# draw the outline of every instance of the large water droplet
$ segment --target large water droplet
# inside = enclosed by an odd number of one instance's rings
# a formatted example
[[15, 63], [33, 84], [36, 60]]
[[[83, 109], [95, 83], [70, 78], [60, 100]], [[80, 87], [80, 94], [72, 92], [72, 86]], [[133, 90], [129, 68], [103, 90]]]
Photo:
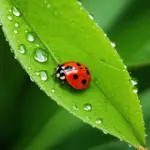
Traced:
[[84, 110], [89, 111], [93, 110], [92, 109], [92, 105], [88, 103], [84, 104]]
[[97, 123], [95, 124], [101, 124], [102, 122], [103, 121], [99, 118], [97, 118], [95, 122]]
[[20, 17], [20, 12], [18, 8], [14, 7], [13, 6], [13, 10], [12, 10], [14, 15], [18, 17], [19, 15]]
[[40, 71], [40, 77], [42, 81], [46, 81], [48, 77], [47, 76], [47, 72], [45, 71]]
[[13, 19], [11, 15], [8, 15], [7, 19], [8, 17], [8, 20], [12, 21]]
[[93, 18], [94, 20], [93, 15], [89, 14], [90, 19], [93, 20]]
[[73, 110], [79, 110], [77, 106], [78, 105], [73, 105]]
[[47, 60], [47, 53], [44, 49], [38, 48], [36, 48], [35, 55], [34, 57], [36, 61], [37, 60], [39, 62], [46, 62]]
[[19, 51], [22, 55], [23, 54], [26, 52], [26, 48], [25, 45], [21, 44], [19, 46]]
[[33, 32], [27, 32], [27, 40], [30, 42], [34, 42], [35, 40], [35, 36]]
[[16, 29], [14, 29], [14, 33], [16, 33], [17, 35], [18, 31], [17, 29]]
[[17, 28], [19, 27], [19, 23], [17, 22], [13, 25]]

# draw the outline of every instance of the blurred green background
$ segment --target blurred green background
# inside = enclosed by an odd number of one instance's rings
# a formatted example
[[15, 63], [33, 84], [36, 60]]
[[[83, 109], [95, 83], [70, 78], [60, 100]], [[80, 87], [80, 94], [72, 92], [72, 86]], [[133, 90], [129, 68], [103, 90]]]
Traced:
[[[0, 27], [0, 93], [0, 149], [3, 150], [121, 150], [131, 150], [132, 148], [125, 143], [110, 135], [104, 133], [84, 123], [59, 106], [49, 98], [32, 82], [16, 60], [10, 50], [8, 43], [3, 34], [3, 33]], [[136, 78], [138, 82], [137, 88], [140, 89], [138, 93], [141, 101], [146, 126], [147, 136], [147, 144], [150, 149], [150, 138], [148, 134], [150, 133], [150, 110], [149, 112], [150, 104], [150, 0], [81, 0], [83, 5], [94, 18], [94, 19], [105, 32], [112, 42], [116, 43], [116, 49], [122, 58], [124, 62], [128, 67], [128, 70], [132, 77]]]

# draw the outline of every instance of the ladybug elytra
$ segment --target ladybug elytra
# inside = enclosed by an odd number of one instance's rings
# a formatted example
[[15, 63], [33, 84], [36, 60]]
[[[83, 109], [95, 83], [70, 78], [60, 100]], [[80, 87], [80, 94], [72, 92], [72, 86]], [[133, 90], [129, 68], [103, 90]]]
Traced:
[[91, 75], [89, 70], [85, 65], [74, 61], [69, 61], [71, 62], [66, 62], [60, 65], [58, 65], [58, 69], [57, 67], [55, 74], [56, 72], [55, 78], [60, 80], [61, 82], [61, 84], [64, 84], [66, 80], [68, 84], [72, 87], [78, 90], [82, 90], [87, 88], [89, 86], [91, 79]]

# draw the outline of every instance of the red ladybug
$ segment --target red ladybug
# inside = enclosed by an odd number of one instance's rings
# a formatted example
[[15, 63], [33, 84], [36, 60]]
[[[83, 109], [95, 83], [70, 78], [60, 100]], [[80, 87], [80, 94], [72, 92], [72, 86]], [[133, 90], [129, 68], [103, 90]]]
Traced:
[[89, 70], [85, 65], [78, 62], [73, 61], [67, 62], [66, 62], [61, 65], [58, 65], [58, 68], [56, 70], [56, 74], [55, 78], [60, 80], [61, 82], [61, 84], [64, 84], [66, 80], [70, 86], [78, 90], [82, 90], [87, 88], [89, 86], [91, 79], [91, 75]]

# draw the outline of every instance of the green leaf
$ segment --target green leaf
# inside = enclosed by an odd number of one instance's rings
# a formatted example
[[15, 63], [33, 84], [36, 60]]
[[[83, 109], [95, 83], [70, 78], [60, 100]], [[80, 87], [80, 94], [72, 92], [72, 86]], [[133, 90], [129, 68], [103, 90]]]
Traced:
[[[1, 0], [0, 2], [1, 8], [0, 13], [3, 29], [16, 56], [24, 68], [32, 78], [46, 93], [49, 96], [62, 106], [75, 115], [84, 121], [92, 125], [93, 126], [120, 138], [130, 143], [135, 146], [141, 146], [145, 147], [145, 143], [143, 119], [137, 95], [129, 75], [116, 51], [108, 39], [83, 8], [76, 0], [63, 0], [59, 1], [53, 0], [42, 1], [32, 0], [28, 1], [24, 0], [20, 1], [21, 0]], [[54, 81], [52, 75], [57, 64], [65, 62], [71, 60], [73, 60], [81, 62], [85, 64], [90, 68], [92, 75], [92, 82], [89, 88], [83, 91], [77, 91], [66, 85], [62, 88], [58, 82]], [[19, 23], [19, 27], [15, 27], [16, 23]]]

